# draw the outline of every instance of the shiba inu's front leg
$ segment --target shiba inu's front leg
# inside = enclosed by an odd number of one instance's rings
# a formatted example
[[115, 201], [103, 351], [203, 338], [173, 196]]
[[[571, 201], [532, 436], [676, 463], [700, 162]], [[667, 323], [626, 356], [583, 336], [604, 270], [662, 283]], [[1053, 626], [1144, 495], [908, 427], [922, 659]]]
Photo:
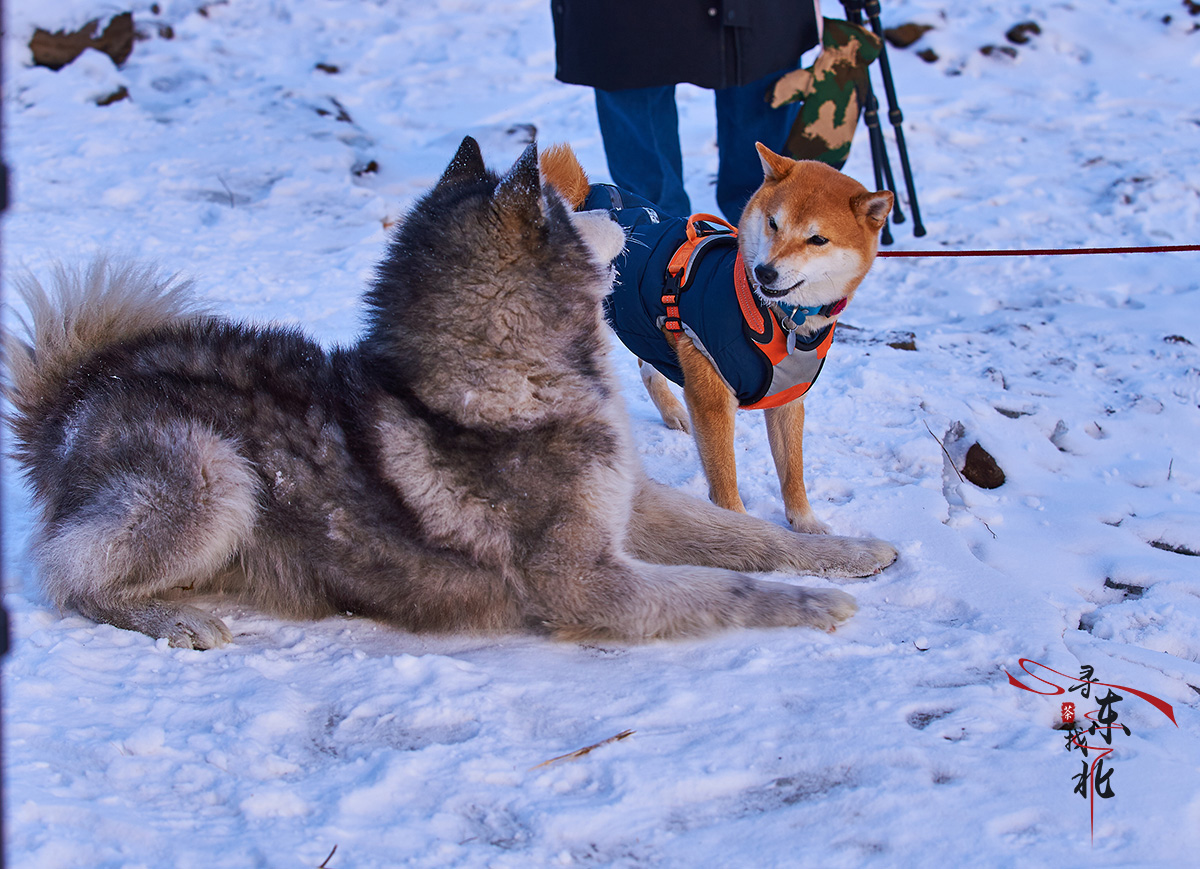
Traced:
[[715, 505], [740, 513], [746, 512], [738, 491], [734, 439], [734, 428], [738, 401], [711, 363], [686, 337], [680, 337], [675, 347], [684, 376], [684, 393], [701, 462], [709, 485], [710, 499]]
[[769, 441], [781, 488], [787, 520], [794, 530], [801, 533], [826, 534], [832, 529], [815, 517], [808, 501], [804, 480], [803, 455], [804, 404], [802, 398], [776, 408], [769, 408], [764, 411]]

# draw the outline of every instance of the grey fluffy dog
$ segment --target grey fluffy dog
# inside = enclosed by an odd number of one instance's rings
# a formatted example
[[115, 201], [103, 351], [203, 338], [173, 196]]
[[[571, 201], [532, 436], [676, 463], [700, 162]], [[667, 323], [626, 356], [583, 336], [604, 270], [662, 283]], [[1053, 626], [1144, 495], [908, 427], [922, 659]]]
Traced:
[[42, 513], [32, 552], [49, 598], [90, 618], [199, 649], [231, 640], [223, 621], [184, 601], [190, 595], [225, 593], [279, 616], [313, 619], [347, 611], [411, 630], [537, 630], [563, 637], [635, 640], [691, 634], [726, 626], [808, 626], [830, 630], [857, 609], [849, 594], [758, 580], [733, 571], [787, 571], [835, 576], [870, 576], [894, 560], [897, 552], [883, 541], [804, 535], [719, 508], [651, 482], [642, 471], [607, 356], [609, 346], [599, 309], [624, 238], [616, 224], [598, 215], [571, 215], [553, 190], [542, 187], [533, 145], [502, 179], [486, 169], [474, 140], [465, 140], [441, 179], [402, 222], [367, 294], [368, 322], [364, 338], [354, 347], [327, 351], [294, 330], [235, 324], [201, 311], [184, 285], [143, 269], [99, 263], [80, 275], [62, 271], [50, 291], [28, 278], [20, 290], [29, 311], [28, 340], [7, 337], [17, 451]]

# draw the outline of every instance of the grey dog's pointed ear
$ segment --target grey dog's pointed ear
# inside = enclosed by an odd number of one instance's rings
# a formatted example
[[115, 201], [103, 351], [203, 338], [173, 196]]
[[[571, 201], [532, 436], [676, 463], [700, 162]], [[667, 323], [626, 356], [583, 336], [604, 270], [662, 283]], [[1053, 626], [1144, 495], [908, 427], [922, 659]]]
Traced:
[[536, 143], [531, 143], [509, 171], [501, 180], [495, 189], [495, 201], [502, 213], [513, 214], [519, 217], [525, 222], [532, 225], [538, 224], [544, 220], [544, 206]]
[[471, 181], [477, 181], [486, 177], [487, 172], [479, 146], [474, 138], [466, 135], [436, 186]]

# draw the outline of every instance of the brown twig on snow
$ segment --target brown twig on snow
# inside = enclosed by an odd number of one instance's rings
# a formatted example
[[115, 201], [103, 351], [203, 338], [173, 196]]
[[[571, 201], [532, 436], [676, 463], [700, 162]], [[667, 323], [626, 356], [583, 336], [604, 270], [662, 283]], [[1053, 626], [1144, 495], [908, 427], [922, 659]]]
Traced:
[[954, 461], [940, 439], [933, 433], [927, 422], [923, 420], [923, 423], [930, 434], [942, 450], [950, 464], [952, 468], [958, 476], [961, 482], [966, 482], [957, 467]]
[[[935, 441], [942, 450], [961, 482], [967, 482], [957, 468], [952, 458], [940, 439], [933, 433], [927, 422], [923, 420], [923, 423]], [[976, 516], [975, 517], [989, 532], [994, 539], [998, 539], [995, 533], [985, 521]]]
[[614, 742], [622, 740], [634, 734], [635, 730], [625, 730], [618, 734], [602, 741], [563, 755], [553, 758], [531, 767], [529, 771], [535, 770], [558, 762], [575, 759], [583, 756], [589, 753], [595, 749]]
[[229, 199], [231, 209], [236, 208], [236, 203], [234, 194], [224, 179], [224, 178], [219, 175], [216, 177], [224, 189]]

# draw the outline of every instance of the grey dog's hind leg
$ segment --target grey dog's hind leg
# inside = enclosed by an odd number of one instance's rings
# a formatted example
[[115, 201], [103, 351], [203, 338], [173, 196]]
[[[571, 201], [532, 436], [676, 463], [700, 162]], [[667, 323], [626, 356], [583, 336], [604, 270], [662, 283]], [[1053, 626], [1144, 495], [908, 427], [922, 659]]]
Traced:
[[630, 552], [640, 558], [660, 564], [696, 564], [755, 572], [791, 570], [818, 575], [845, 577], [867, 577], [877, 573], [895, 560], [898, 552], [889, 544], [878, 539], [799, 534], [759, 518], [728, 511], [645, 478], [634, 497], [633, 517], [629, 524], [627, 544]]
[[168, 639], [173, 646], [208, 649], [232, 639], [224, 623], [196, 608], [165, 599], [175, 589], [203, 586], [225, 567], [252, 530], [257, 510], [257, 482], [248, 462], [237, 453], [235, 446], [202, 426], [179, 423], [150, 432], [114, 434], [106, 452], [92, 457], [88, 477], [97, 480], [86, 499], [49, 522], [33, 548], [48, 591], [56, 602], [98, 621]]

